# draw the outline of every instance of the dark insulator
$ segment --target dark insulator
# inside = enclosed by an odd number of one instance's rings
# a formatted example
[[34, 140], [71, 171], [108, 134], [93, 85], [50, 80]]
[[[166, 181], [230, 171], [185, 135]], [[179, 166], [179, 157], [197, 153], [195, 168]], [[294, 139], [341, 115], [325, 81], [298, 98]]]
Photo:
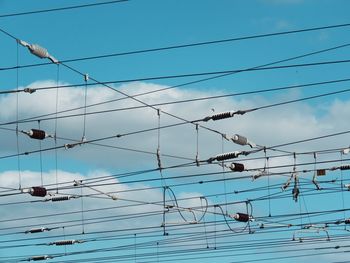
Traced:
[[243, 164], [239, 163], [232, 163], [230, 167], [232, 171], [241, 172], [245, 171], [243, 170], [245, 169]]
[[242, 213], [236, 213], [234, 217], [235, 220], [241, 222], [248, 222], [250, 218], [248, 214]]
[[232, 117], [234, 115], [233, 112], [222, 112], [224, 113], [220, 113], [212, 115], [211, 117], [213, 121], [219, 120]]
[[350, 165], [342, 165], [341, 167], [340, 165], [340, 170], [350, 170]]
[[29, 258], [29, 261], [38, 261], [50, 259], [52, 257], [45, 255], [41, 256], [36, 256]]
[[68, 245], [72, 245], [77, 241], [73, 240], [59, 240], [61, 241], [57, 241], [53, 243], [54, 245], [59, 246]]
[[322, 176], [326, 175], [326, 170], [324, 169], [318, 169], [317, 172], [317, 176]]
[[33, 229], [32, 229], [25, 231], [26, 234], [31, 233], [40, 233], [45, 231], [49, 229], [45, 228], [35, 228]]
[[344, 223], [346, 224], [350, 224], [350, 219], [345, 219]]
[[36, 129], [31, 129], [29, 132], [29, 137], [33, 138], [34, 139], [42, 140], [46, 138], [46, 134], [45, 131]]
[[219, 161], [221, 161], [229, 159], [237, 158], [239, 154], [238, 152], [229, 152], [231, 153], [227, 153], [221, 154], [216, 156], [216, 160]]
[[30, 194], [33, 196], [41, 197], [45, 197], [47, 195], [47, 191], [46, 188], [42, 187], [32, 187], [30, 190]]
[[70, 196], [55, 196], [57, 197], [52, 197], [51, 200], [53, 202], [66, 201], [70, 199]]

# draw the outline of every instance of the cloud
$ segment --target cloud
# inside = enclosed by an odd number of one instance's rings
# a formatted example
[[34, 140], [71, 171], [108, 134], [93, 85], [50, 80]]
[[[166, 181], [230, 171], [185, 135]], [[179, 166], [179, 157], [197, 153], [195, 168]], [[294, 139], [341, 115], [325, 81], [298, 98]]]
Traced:
[[[58, 162], [62, 165], [69, 164], [71, 159], [94, 167], [102, 167], [113, 170], [117, 167], [123, 170], [130, 169], [155, 168], [157, 164], [156, 152], [158, 145], [158, 133], [156, 129], [152, 131], [132, 134], [138, 131], [157, 128], [158, 118], [156, 110], [145, 108], [123, 111], [117, 110], [126, 107], [141, 106], [137, 102], [127, 99], [86, 109], [88, 113], [95, 111], [103, 111], [103, 114], [95, 114], [86, 116], [86, 139], [93, 140], [119, 134], [131, 134], [122, 137], [98, 142], [108, 147], [86, 144], [69, 150], [59, 149], [58, 154]], [[260, 145], [271, 146], [318, 136], [347, 129], [348, 125], [343, 120], [350, 110], [349, 102], [336, 100], [328, 102], [327, 106], [321, 106], [323, 114], [319, 114], [318, 108], [304, 103], [300, 103], [258, 111], [221, 121], [202, 123], [207, 127], [221, 131], [229, 136], [236, 133], [246, 136], [251, 140]], [[212, 114], [213, 107], [218, 112], [242, 109], [247, 109], [300, 97], [299, 93], [285, 93], [276, 98], [266, 98], [259, 96], [243, 98], [225, 98], [218, 100], [207, 100], [188, 103], [159, 106], [162, 110], [189, 120], [199, 119]], [[186, 124], [171, 128], [160, 129], [160, 150], [161, 154], [195, 159], [196, 152], [196, 131], [194, 125]], [[20, 119], [55, 112], [55, 103], [56, 99], [54, 91], [39, 91], [30, 95], [21, 93], [19, 97], [19, 113]], [[175, 101], [214, 95], [212, 91], [202, 91], [179, 89], [172, 89], [162, 92], [150, 94], [139, 98], [149, 104]], [[222, 152], [222, 139], [216, 134], [200, 128], [199, 133], [199, 156], [203, 160]], [[71, 118], [57, 119], [57, 136], [61, 138], [81, 140], [83, 131], [83, 116], [76, 116]], [[59, 90], [59, 111], [84, 106], [84, 88], [69, 88]], [[87, 105], [122, 98], [115, 92], [98, 86], [88, 89]], [[12, 121], [16, 119], [16, 95], [9, 95], [0, 97], [0, 102], [4, 110], [0, 111], [0, 122]], [[126, 93], [133, 94], [168, 88], [164, 86], [141, 82], [137, 83], [126, 84], [116, 88]], [[7, 136], [2, 136], [0, 140], [2, 147], [0, 151], [3, 155], [16, 153], [16, 132], [0, 131]], [[23, 134], [19, 134], [20, 151], [30, 151], [38, 149], [38, 141], [34, 140]], [[338, 146], [343, 145], [342, 138], [336, 137], [319, 144], [310, 144], [316, 149]], [[54, 169], [54, 151], [48, 151], [43, 155], [44, 163], [44, 170]], [[41, 121], [40, 127], [50, 134], [55, 134], [55, 120]], [[160, 117], [160, 126], [183, 122], [162, 113]], [[162, 156], [162, 165], [167, 166], [187, 162], [186, 160]], [[21, 157], [24, 165], [30, 161], [32, 166], [39, 163], [37, 154]], [[224, 140], [224, 152], [245, 149]], [[38, 122], [19, 124], [19, 130], [28, 130], [32, 128], [38, 128]], [[53, 85], [51, 81], [34, 82], [28, 87], [35, 88]], [[311, 150], [309, 144], [297, 144], [291, 148], [295, 151]], [[54, 139], [48, 138], [42, 142], [42, 148], [55, 147]], [[72, 141], [63, 139], [59, 139], [56, 144], [61, 145]], [[84, 113], [82, 109], [69, 113], [64, 113], [59, 115]], [[131, 151], [119, 149], [112, 147], [130, 148]], [[149, 154], [132, 151], [134, 150], [147, 151]], [[221, 90], [216, 90], [214, 94], [222, 94]]]

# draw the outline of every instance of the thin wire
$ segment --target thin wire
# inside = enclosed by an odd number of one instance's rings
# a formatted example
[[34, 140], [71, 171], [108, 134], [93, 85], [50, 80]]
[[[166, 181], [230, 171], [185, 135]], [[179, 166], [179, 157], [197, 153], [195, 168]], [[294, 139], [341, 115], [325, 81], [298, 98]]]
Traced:
[[85, 229], [84, 214], [84, 208], [83, 193], [83, 189], [82, 184], [80, 184], [81, 198], [80, 197], [81, 201], [81, 222], [82, 230], [82, 234], [85, 234]]
[[[144, 53], [162, 51], [166, 51], [166, 50], [183, 48], [214, 44], [251, 39], [257, 38], [268, 37], [278, 35], [289, 34], [293, 33], [306, 32], [310, 31], [327, 29], [341, 27], [345, 27], [350, 26], [350, 22], [349, 24], [344, 24], [334, 25], [323, 27], [310, 28], [305, 30], [298, 30], [281, 32], [266, 34], [247, 36], [242, 37], [225, 39], [208, 41], [206, 42], [200, 42], [187, 44], [177, 45], [165, 47], [155, 48], [140, 50], [126, 52], [109, 54], [78, 58], [76, 58], [61, 60], [61, 62], [66, 63], [79, 61], [96, 59], [120, 56], [130, 55]], [[345, 44], [340, 46], [329, 48], [323, 51], [312, 52], [312, 54], [318, 54], [322, 52], [325, 52], [348, 46], [349, 44]], [[28, 67], [41, 66], [51, 64], [49, 62], [45, 63], [19, 66], [22, 67]], [[14, 36], [3, 30], [0, 31], [13, 38], [16, 39]], [[0, 68], [0, 70], [8, 70], [15, 69], [15, 67], [9, 67], [5, 68]], [[300, 58], [305, 56], [299, 56], [295, 58]], [[280, 62], [285, 62], [284, 60]]]
[[[39, 148], [40, 164], [40, 170], [41, 182], [41, 186], [45, 185], [43, 183], [43, 169], [42, 154], [42, 144], [40, 139], [39, 142]], [[38, 127], [39, 131], [41, 129], [40, 125], [40, 121], [38, 121]]]
[[270, 218], [271, 216], [271, 200], [270, 195], [271, 197], [270, 188], [270, 180], [269, 163], [269, 157], [266, 157], [266, 150], [263, 152], [265, 152], [266, 164], [267, 179], [268, 187], [267, 191], [269, 199], [268, 197], [268, 201], [269, 215]]
[[[343, 176], [343, 171], [342, 169], [340, 170], [341, 182], [340, 186], [341, 190], [342, 206], [343, 210], [345, 207], [345, 202], [344, 193]], [[342, 167], [343, 164], [343, 153], [344, 152], [340, 151], [340, 161]], [[346, 214], [344, 210], [343, 214], [344, 218], [344, 222], [346, 219]], [[344, 230], [347, 230], [346, 224], [344, 224]]]
[[[227, 198], [227, 188], [226, 183], [225, 168], [224, 161], [221, 162], [222, 169], [222, 173], [223, 181], [224, 190], [225, 196], [224, 194], [225, 200], [225, 204], [226, 214], [228, 214], [228, 210], [227, 203], [228, 203]], [[224, 154], [224, 138], [222, 135], [221, 138], [222, 154]]]
[[55, 8], [50, 9], [46, 9], [30, 11], [20, 12], [21, 13], [4, 14], [0, 15], [0, 18], [4, 18], [18, 16], [30, 15], [42, 13], [52, 12], [69, 10], [83, 8], [98, 6], [105, 5], [113, 4], [117, 3], [126, 2], [130, 0], [113, 0], [115, 1], [110, 1], [93, 3], [80, 5], [70, 6]]
[[[17, 154], [21, 153], [20, 152], [19, 141], [19, 126], [18, 122], [19, 118], [19, 92], [18, 94], [19, 86], [19, 69], [17, 69], [16, 72], [16, 92], [17, 90], [16, 97], [16, 138], [16, 142]], [[17, 160], [17, 164], [19, 183], [19, 189], [21, 189], [22, 188], [21, 169], [20, 155], [19, 154]], [[19, 44], [17, 41], [16, 51], [16, 55], [17, 67], [19, 64]]]
[[134, 235], [134, 262], [136, 263], [137, 261], [137, 249], [136, 236], [136, 232]]
[[195, 158], [197, 166], [199, 166], [199, 127], [197, 123], [195, 127], [196, 129], [196, 156]]
[[[209, 247], [208, 239], [207, 234], [207, 230], [206, 225], [205, 214], [203, 217], [203, 224], [205, 236], [206, 246], [208, 249]], [[200, 198], [201, 206], [202, 211], [203, 209], [203, 204], [202, 199], [204, 198]]]
[[83, 130], [82, 141], [85, 141], [86, 139], [86, 114], [87, 106], [86, 108], [87, 104], [87, 86], [88, 76], [86, 73], [84, 77], [85, 82], [84, 99], [84, 105], [83, 122]]
[[57, 113], [58, 115], [59, 90], [58, 85], [59, 87], [60, 73], [60, 66], [61, 65], [57, 64], [56, 81], [57, 85], [56, 94], [56, 99], [55, 112], [56, 112], [55, 116], [54, 133], [55, 151], [55, 168], [56, 186], [56, 193], [58, 193], [58, 158], [57, 139], [57, 134], [58, 122]]
[[[350, 79], [342, 79], [344, 80], [339, 80], [322, 82], [300, 85], [294, 86], [296, 85], [279, 88], [259, 90], [248, 92], [228, 94], [190, 99], [173, 101], [160, 103], [150, 104], [149, 106], [154, 107], [168, 105], [184, 103], [188, 103], [198, 101], [223, 98], [241, 95], [253, 94], [263, 92], [280, 90], [297, 88], [298, 87], [304, 87], [334, 83], [345, 81], [349, 81]], [[309, 100], [338, 94], [345, 93], [350, 91], [350, 89], [345, 89], [337, 91], [326, 93], [322, 93], [318, 95], [306, 97], [298, 99], [285, 101], [277, 103], [265, 105], [255, 108], [249, 109], [246, 111], [252, 112], [258, 110], [279, 106]], [[105, 113], [121, 111], [137, 109], [148, 107], [144, 105], [139, 106], [134, 106], [107, 110], [90, 112], [86, 114], [88, 115], [101, 114]], [[18, 121], [21, 123], [37, 121], [39, 117], [41, 121], [45, 121], [54, 119], [57, 117], [52, 117], [42, 118], [44, 117], [53, 115], [56, 113], [50, 114], [41, 115], [20, 120]], [[69, 115], [58, 116], [57, 118], [68, 118], [80, 116], [83, 114], [71, 114]], [[15, 124], [16, 122], [15, 120], [10, 122], [0, 123], [1, 127], [3, 125]], [[80, 109], [81, 107], [77, 108], [61, 111], [61, 113], [69, 111], [74, 110]], [[99, 104], [94, 104], [90, 106], [98, 105]]]

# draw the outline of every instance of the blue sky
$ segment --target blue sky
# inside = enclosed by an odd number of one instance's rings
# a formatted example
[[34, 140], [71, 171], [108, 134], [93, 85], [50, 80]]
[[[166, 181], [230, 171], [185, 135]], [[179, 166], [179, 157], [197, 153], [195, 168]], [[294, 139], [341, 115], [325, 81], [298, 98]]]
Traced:
[[[161, 181], [139, 182], [147, 179], [160, 177], [159, 172], [143, 173], [124, 178], [117, 176], [123, 173], [157, 168], [157, 131], [127, 136], [117, 139], [101, 141], [104, 146], [86, 144], [67, 150], [49, 151], [20, 157], [2, 158], [17, 153], [15, 126], [2, 124], [16, 119], [17, 109], [20, 119], [84, 106], [85, 92], [84, 87], [74, 87], [66, 89], [41, 91], [31, 94], [19, 93], [18, 100], [15, 94], [0, 95], [0, 125], [13, 131], [0, 130], [0, 187], [11, 187], [16, 195], [0, 197], [0, 262], [20, 262], [33, 255], [60, 255], [49, 262], [83, 262], [89, 257], [112, 257], [100, 262], [115, 262], [113, 257], [129, 255], [134, 262], [180, 262], [181, 256], [165, 257], [174, 249], [188, 248], [203, 249], [209, 241], [210, 250], [217, 242], [217, 252], [190, 255], [201, 257], [217, 255], [221, 262], [247, 262], [272, 257], [300, 255], [282, 251], [297, 246], [313, 255], [315, 247], [345, 245], [348, 241], [339, 241], [336, 236], [346, 234], [343, 228], [327, 229], [333, 242], [325, 242], [324, 223], [344, 219], [349, 213], [323, 214], [317, 217], [297, 216], [277, 224], [277, 215], [349, 208], [347, 192], [341, 192], [341, 179], [347, 172], [329, 172], [324, 180], [335, 180], [332, 184], [324, 182], [322, 186], [335, 193], [318, 194], [311, 182], [313, 172], [300, 172], [301, 194], [297, 203], [292, 200], [291, 187], [285, 193], [279, 190], [290, 174], [294, 160], [292, 155], [269, 159], [274, 172], [283, 172], [271, 179], [271, 193], [282, 198], [252, 202], [253, 216], [258, 219], [250, 224], [257, 233], [237, 235], [229, 230], [222, 215], [214, 215], [218, 209], [210, 206], [205, 218], [209, 226], [192, 224], [193, 228], [181, 230], [169, 229], [169, 236], [163, 236], [161, 227], [150, 236], [135, 229], [145, 226], [160, 226], [162, 222], [161, 214], [125, 219], [128, 214], [158, 212], [162, 207], [151, 205], [85, 213], [86, 235], [81, 235], [81, 197], [64, 203], [38, 202], [19, 204], [13, 202], [34, 201], [39, 199], [18, 193], [19, 173], [24, 187], [39, 185], [42, 177], [45, 185], [55, 184], [56, 177], [71, 186], [74, 180], [91, 180], [98, 177], [116, 175], [97, 189], [105, 193], [115, 193], [121, 200], [114, 201], [106, 194], [98, 195], [100, 199], [84, 198], [85, 210], [127, 205], [134, 203], [162, 201]], [[131, 0], [126, 2], [78, 9], [10, 17], [1, 17], [6, 14], [84, 4], [86, 1], [0, 1], [0, 28], [27, 42], [40, 44], [59, 60], [78, 58], [280, 32], [349, 23], [349, 1], [281, 0], [232, 1], [226, 0]], [[72, 67], [100, 81], [111, 81], [250, 68], [301, 55], [350, 43], [349, 27], [337, 28], [209, 45], [67, 63]], [[260, 145], [271, 146], [349, 130], [350, 98], [348, 92], [258, 111], [219, 122], [208, 122], [203, 125], [227, 134], [241, 133]], [[349, 78], [347, 62], [340, 64], [245, 72], [152, 94], [138, 98], [149, 104]], [[267, 178], [234, 180], [238, 173], [221, 174], [222, 168], [216, 165], [163, 170], [163, 178], [213, 172], [220, 174], [166, 180], [165, 184], [176, 185], [173, 189], [181, 207], [198, 207], [203, 205], [201, 196], [208, 196], [209, 205], [243, 201], [238, 205], [221, 205], [230, 213], [245, 212], [244, 200], [261, 198], [267, 194]], [[348, 82], [180, 104], [160, 106], [161, 110], [189, 120], [195, 120], [218, 112], [250, 108], [347, 89]], [[88, 140], [156, 127], [158, 123], [157, 114], [152, 108], [135, 109], [86, 116], [86, 136]], [[64, 67], [51, 64], [42, 66], [0, 71], [0, 91], [55, 86], [59, 66], [59, 85], [83, 83], [83, 78]], [[160, 130], [160, 147], [162, 166], [167, 167], [193, 161], [196, 153], [196, 132], [192, 124]], [[45, 139], [41, 144], [20, 133], [18, 137], [19, 152], [32, 151], [63, 145], [69, 141], [61, 138], [80, 140], [83, 129], [83, 115], [77, 117], [40, 121], [41, 128], [52, 134], [56, 131], [59, 137], [56, 145], [52, 138]], [[202, 161], [219, 153], [247, 149], [222, 140], [218, 135], [204, 129], [199, 129], [199, 156]], [[130, 82], [110, 86], [127, 94], [134, 94], [161, 89], [205, 78], [197, 77]], [[317, 151], [349, 147], [348, 134], [281, 148], [293, 152]], [[238, 251], [226, 251], [224, 246], [279, 238], [290, 241], [290, 245], [265, 249], [266, 254], [259, 254], [258, 244], [252, 248], [249, 255], [237, 255]], [[343, 60], [347, 60], [350, 46], [339, 49], [279, 64], [284, 65]], [[0, 69], [17, 65], [17, 46], [16, 41], [1, 33]], [[124, 97], [100, 85], [87, 88], [87, 105]], [[336, 151], [318, 155], [316, 169], [344, 165], [348, 157]], [[113, 110], [140, 105], [136, 101], [122, 100], [92, 108], [86, 112]], [[30, 54], [26, 48], [18, 46], [18, 65], [25, 65], [46, 62]], [[37, 235], [38, 239], [17, 241], [30, 236], [23, 233], [27, 228], [49, 224], [57, 229]], [[328, 255], [314, 255], [300, 258], [300, 262], [328, 262], [345, 260], [346, 256], [338, 254], [332, 258]], [[130, 246], [128, 250], [63, 256], [62, 253], [114, 247], [120, 245]], [[38, 244], [54, 241], [58, 239], [90, 240], [85, 243], [65, 248]], [[242, 176], [250, 176], [264, 166], [264, 159], [247, 161], [243, 160], [244, 166], [254, 171], [242, 172]], [[311, 163], [299, 169], [315, 170], [313, 154], [298, 155], [297, 163]], [[199, 230], [199, 239], [172, 245], [176, 236], [187, 237]], [[188, 226], [175, 210], [166, 217], [169, 222], [181, 222], [184, 227]], [[162, 113], [160, 119], [161, 125], [174, 124], [177, 120]], [[310, 245], [291, 241], [293, 233], [298, 237], [310, 237]], [[38, 128], [38, 122], [19, 124], [20, 131]], [[310, 233], [296, 231], [308, 224], [315, 224], [315, 231]], [[80, 195], [80, 189], [63, 190], [60, 195]], [[93, 221], [100, 216], [117, 219], [103, 224]], [[121, 229], [130, 229], [122, 239], [107, 241], [102, 238], [121, 238]], [[223, 178], [231, 180], [199, 184], [199, 180], [214, 180]], [[65, 217], [59, 215], [53, 218], [48, 214], [78, 212]], [[96, 189], [85, 187], [83, 194], [96, 194]], [[213, 259], [197, 258], [190, 262], [213, 262]], [[10, 221], [32, 215], [43, 215], [39, 220], [29, 218]], [[231, 225], [240, 229], [245, 225], [230, 220]], [[184, 210], [187, 221], [193, 220], [193, 214]], [[135, 244], [150, 242], [150, 246], [135, 248]], [[284, 259], [272, 262], [295, 262], [296, 258]], [[122, 150], [111, 147], [122, 147], [149, 153]], [[274, 217], [268, 220], [269, 203]], [[271, 229], [259, 230], [262, 224], [269, 225]], [[152, 253], [150, 258], [143, 257], [143, 253]], [[201, 218], [201, 211], [195, 211], [196, 217]], [[141, 191], [137, 188], [159, 187]], [[268, 151], [268, 157], [279, 153]], [[269, 233], [279, 227], [285, 230]], [[239, 192], [246, 189], [256, 189], [255, 191]], [[82, 109], [70, 113], [82, 114]], [[254, 157], [263, 157], [263, 153], [257, 153]], [[117, 232], [101, 233], [111, 229]], [[229, 236], [219, 235], [221, 230]], [[319, 244], [311, 244], [318, 238]]]

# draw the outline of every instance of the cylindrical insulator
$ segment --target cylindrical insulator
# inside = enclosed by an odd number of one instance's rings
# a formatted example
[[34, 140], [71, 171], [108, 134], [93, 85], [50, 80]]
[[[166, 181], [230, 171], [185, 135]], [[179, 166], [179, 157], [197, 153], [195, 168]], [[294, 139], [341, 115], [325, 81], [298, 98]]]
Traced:
[[211, 119], [214, 121], [218, 120], [232, 117], [234, 115], [233, 112], [225, 112], [221, 113], [215, 114], [211, 116]]
[[340, 170], [350, 170], [350, 165], [342, 165], [341, 167], [340, 165]]
[[45, 197], [47, 195], [47, 191], [46, 188], [42, 187], [31, 187], [30, 191], [29, 193], [33, 196], [41, 197]]
[[233, 163], [230, 165], [230, 169], [233, 171], [239, 172], [243, 172], [244, 170], [245, 169], [243, 164], [239, 163]]
[[55, 196], [57, 197], [52, 197], [51, 200], [53, 202], [66, 201], [70, 199], [70, 196]]
[[234, 218], [236, 221], [243, 222], [248, 222], [250, 218], [248, 214], [240, 213], [236, 213], [234, 216]]
[[50, 259], [51, 257], [47, 255], [42, 255], [44, 256], [34, 256], [30, 258], [29, 257], [29, 261], [38, 261]]
[[237, 144], [242, 145], [247, 145], [248, 143], [248, 139], [245, 137], [238, 134], [236, 134], [232, 137], [232, 141]]
[[350, 224], [350, 219], [345, 219], [344, 223], [346, 224]]
[[45, 139], [46, 137], [46, 132], [42, 130], [35, 129], [31, 129], [28, 134], [30, 138], [41, 140]]
[[221, 161], [229, 159], [237, 158], [239, 154], [239, 152], [232, 152], [228, 153], [220, 154], [215, 157], [217, 161]]
[[26, 234], [31, 233], [38, 233], [43, 232], [49, 229], [46, 228], [35, 228], [25, 231]]
[[39, 57], [40, 58], [48, 58], [49, 54], [47, 50], [47, 49], [44, 48], [36, 44], [33, 44], [29, 46], [29, 48], [32, 54], [33, 54]]
[[72, 245], [76, 243], [76, 240], [59, 240], [61, 241], [56, 241], [50, 244], [52, 244], [58, 246], [68, 245]]

